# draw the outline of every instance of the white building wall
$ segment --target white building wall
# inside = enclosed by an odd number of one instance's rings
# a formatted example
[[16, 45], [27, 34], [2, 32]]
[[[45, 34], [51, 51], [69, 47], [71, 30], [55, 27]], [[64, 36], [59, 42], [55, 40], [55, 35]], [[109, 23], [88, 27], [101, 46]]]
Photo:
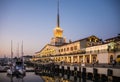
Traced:
[[101, 45], [89, 47], [86, 48], [86, 52], [97, 50], [107, 50], [108, 46], [108, 44], [103, 44], [105, 45]]
[[109, 62], [108, 59], [109, 59], [108, 56], [109, 58], [108, 53], [101, 53], [97, 55], [99, 63], [108, 63]]

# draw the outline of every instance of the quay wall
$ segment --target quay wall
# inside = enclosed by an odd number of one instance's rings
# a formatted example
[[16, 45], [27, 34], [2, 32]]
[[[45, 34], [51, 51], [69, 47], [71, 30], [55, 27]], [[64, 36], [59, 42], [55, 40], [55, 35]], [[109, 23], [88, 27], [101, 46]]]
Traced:
[[51, 64], [49, 65], [41, 65], [39, 66], [40, 70], [40, 72], [36, 70], [35, 72], [38, 74], [48, 75], [52, 76], [51, 75], [55, 76], [54, 75], [56, 76], [59, 75], [63, 77], [67, 77], [68, 79], [72, 76], [73, 78], [77, 78], [75, 77], [79, 78], [88, 79], [95, 80], [99, 81], [98, 80], [106, 81], [110, 82], [109, 81], [115, 82], [120, 81], [120, 68], [118, 67], [100, 66], [102, 67], [92, 66], [93, 67], [87, 66], [71, 65], [55, 64]]
[[[81, 67], [77, 66], [70, 66], [64, 65], [60, 65], [59, 68], [60, 70], [63, 66], [65, 71], [66, 69], [67, 71], [68, 66], [70, 69], [70, 71], [75, 71], [74, 68], [78, 69], [76, 70], [82, 72], [83, 72], [83, 68], [86, 69], [86, 73], [94, 73], [94, 69], [96, 69], [98, 74], [102, 75], [103, 74], [107, 76], [109, 73], [108, 74], [109, 70], [112, 71], [112, 76], [120, 77], [120, 68], [112, 68], [98, 67], [84, 67], [86, 66], [83, 67], [79, 66]], [[80, 71], [80, 69], [81, 69], [81, 70]]]

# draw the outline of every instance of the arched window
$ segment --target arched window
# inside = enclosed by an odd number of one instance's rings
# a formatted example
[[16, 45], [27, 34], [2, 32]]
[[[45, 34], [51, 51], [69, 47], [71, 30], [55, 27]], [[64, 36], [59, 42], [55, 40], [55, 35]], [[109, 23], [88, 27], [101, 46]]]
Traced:
[[94, 55], [93, 57], [93, 61], [95, 64], [96, 60], [96, 57]]

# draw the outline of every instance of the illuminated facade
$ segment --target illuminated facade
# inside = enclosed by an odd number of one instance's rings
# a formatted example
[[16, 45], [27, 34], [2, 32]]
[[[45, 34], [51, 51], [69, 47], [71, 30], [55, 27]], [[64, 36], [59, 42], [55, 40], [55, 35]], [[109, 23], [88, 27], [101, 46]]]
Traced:
[[99, 61], [97, 62], [101, 63], [111, 63], [113, 59], [115, 59], [119, 54], [120, 56], [120, 35], [117, 36], [109, 39], [107, 39], [103, 42], [102, 40], [97, 37], [93, 35], [87, 37], [79, 40], [74, 41], [66, 42], [65, 38], [63, 36], [63, 31], [60, 27], [59, 22], [59, 2], [58, 4], [58, 8], [57, 21], [57, 25], [53, 32], [54, 35], [51, 40], [50, 44], [44, 45], [46, 46], [39, 51], [35, 53], [35, 58], [33, 59], [42, 61], [47, 62], [49, 61], [60, 62], [62, 61], [68, 63], [91, 63]]
[[83, 63], [81, 62], [88, 63], [92, 63], [98, 61], [100, 62], [98, 63], [111, 63], [113, 59], [115, 59], [119, 54], [120, 56], [120, 38], [118, 41], [112, 42], [114, 41], [110, 42], [104, 42], [100, 40], [100, 39], [95, 36], [89, 36], [89, 37], [82, 39], [67, 43], [57, 46], [55, 45], [48, 44], [41, 50], [35, 54], [36, 58], [37, 59], [43, 61], [47, 61], [47, 62], [52, 60], [52, 61], [56, 62], [60, 62], [62, 61], [68, 63]]

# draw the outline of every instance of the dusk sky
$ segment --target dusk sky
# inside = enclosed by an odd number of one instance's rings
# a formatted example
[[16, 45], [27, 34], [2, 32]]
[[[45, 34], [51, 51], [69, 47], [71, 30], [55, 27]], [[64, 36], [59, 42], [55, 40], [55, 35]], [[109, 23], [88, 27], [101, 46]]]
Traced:
[[[17, 54], [17, 46], [19, 43], [19, 53], [20, 55], [22, 41], [23, 39], [24, 53], [26, 55], [35, 55], [33, 54], [43, 48], [46, 44], [50, 43], [50, 41], [53, 36], [53, 30], [56, 26], [57, 14], [57, 0], [0, 0], [0, 57], [4, 57], [5, 55], [9, 57], [11, 53], [11, 39], [13, 42], [13, 48], [14, 56], [18, 55]], [[60, 0], [60, 27], [64, 30], [63, 34], [66, 38], [68, 42], [70, 38], [73, 41], [81, 39], [90, 36], [90, 35], [94, 35], [104, 40], [115, 36], [120, 33], [120, 0]]]

